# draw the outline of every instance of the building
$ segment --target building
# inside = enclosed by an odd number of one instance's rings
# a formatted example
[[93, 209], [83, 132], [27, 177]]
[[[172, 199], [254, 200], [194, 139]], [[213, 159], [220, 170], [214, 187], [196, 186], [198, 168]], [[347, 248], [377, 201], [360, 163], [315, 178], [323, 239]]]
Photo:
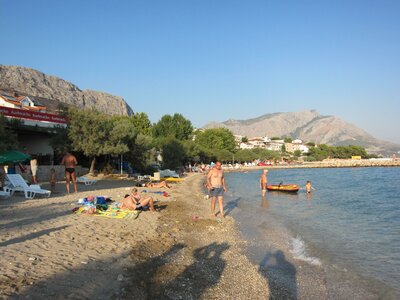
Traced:
[[19, 144], [21, 150], [30, 154], [35, 154], [40, 159], [42, 163], [52, 163], [54, 158], [54, 151], [50, 144], [50, 139], [55, 133], [55, 127], [67, 127], [67, 120], [63, 117], [55, 113], [49, 113], [47, 107], [40, 101], [34, 97], [4, 91], [0, 91], [0, 113], [8, 119], [16, 122], [11, 125], [13, 130], [16, 132]]

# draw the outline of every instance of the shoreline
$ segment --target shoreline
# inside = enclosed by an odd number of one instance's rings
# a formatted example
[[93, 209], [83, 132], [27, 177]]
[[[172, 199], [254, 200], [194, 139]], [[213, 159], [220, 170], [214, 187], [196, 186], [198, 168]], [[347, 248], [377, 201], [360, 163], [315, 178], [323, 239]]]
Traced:
[[238, 169], [234, 168], [230, 168], [225, 165], [223, 169], [227, 172], [239, 172], [256, 170], [269, 169], [291, 169], [314, 168], [347, 168], [370, 167], [400, 167], [400, 159], [387, 159], [383, 160], [375, 159], [372, 160], [368, 159], [359, 160], [343, 159], [345, 160], [337, 159], [333, 159], [316, 162], [307, 162], [288, 164], [275, 165], [259, 166], [244, 166]]

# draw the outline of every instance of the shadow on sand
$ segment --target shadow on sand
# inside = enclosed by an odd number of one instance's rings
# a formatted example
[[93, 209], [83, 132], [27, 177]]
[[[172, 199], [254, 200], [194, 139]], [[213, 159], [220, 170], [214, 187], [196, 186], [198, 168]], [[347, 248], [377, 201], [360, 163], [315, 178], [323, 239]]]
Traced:
[[270, 299], [298, 299], [297, 285], [296, 278], [296, 270], [295, 266], [286, 260], [284, 253], [280, 250], [274, 252], [268, 252], [263, 259], [260, 264], [259, 271], [268, 281], [270, 293]]
[[[144, 251], [149, 251], [148, 245], [135, 248], [117, 257], [111, 255], [107, 258], [102, 260], [94, 260], [81, 267], [68, 269], [54, 276], [45, 278], [31, 286], [26, 286], [24, 292], [17, 295], [13, 294], [14, 298], [23, 298], [29, 295], [30, 299], [63, 299], [67, 298], [78, 299], [200, 299], [207, 289], [218, 283], [226, 264], [221, 256], [230, 246], [226, 243], [212, 243], [206, 246], [198, 248], [193, 251], [192, 264], [179, 267], [179, 261], [187, 254], [186, 245], [181, 243], [174, 245], [159, 255], [148, 258], [141, 262], [141, 258], [149, 255], [143, 255]], [[132, 265], [122, 269], [121, 262], [128, 259]], [[121, 276], [121, 280], [116, 278]]]
[[[222, 253], [230, 247], [227, 243], [212, 243], [204, 247], [198, 248], [193, 251], [193, 263], [186, 267], [180, 272], [171, 277], [176, 269], [175, 265], [178, 258], [174, 256], [186, 245], [178, 244], [173, 246], [161, 255], [153, 258], [129, 270], [128, 273], [132, 275], [135, 281], [141, 282], [141, 289], [136, 289], [139, 287], [129, 287], [129, 283], [125, 288], [128, 294], [133, 293], [141, 298], [148, 299], [200, 299], [204, 291], [218, 283], [226, 264], [221, 257]], [[158, 271], [162, 268], [164, 271], [164, 277], [160, 277]], [[172, 267], [171, 271], [165, 272], [169, 267]]]

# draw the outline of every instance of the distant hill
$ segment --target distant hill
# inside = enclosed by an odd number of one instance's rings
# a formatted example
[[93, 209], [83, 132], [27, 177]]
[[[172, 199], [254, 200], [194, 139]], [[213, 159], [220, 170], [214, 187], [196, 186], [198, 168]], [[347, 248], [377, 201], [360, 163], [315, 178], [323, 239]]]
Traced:
[[95, 108], [100, 111], [108, 114], [117, 115], [130, 115], [134, 112], [132, 110], [122, 97], [112, 95], [102, 92], [90, 90], [81, 90], [76, 85], [57, 77], [47, 75], [39, 71], [33, 69], [17, 66], [10, 66], [0, 65], [0, 90], [8, 91], [39, 98], [41, 102], [47, 106], [52, 110], [57, 107], [60, 102], [76, 106], [82, 108]]
[[231, 119], [227, 121], [219, 123], [213, 122], [204, 126], [204, 128], [215, 128], [222, 127], [227, 128], [235, 134], [250, 137], [264, 136], [273, 137], [290, 136], [294, 138], [298, 138], [306, 142], [314, 142], [317, 144], [326, 144], [335, 146], [344, 145], [353, 145], [365, 147], [369, 153], [389, 155], [400, 151], [400, 145], [376, 139], [365, 131], [352, 124], [348, 123], [337, 117], [333, 116], [325, 116], [320, 114], [314, 110], [308, 110], [299, 112], [283, 112], [266, 114], [257, 118], [245, 120], [235, 120]]

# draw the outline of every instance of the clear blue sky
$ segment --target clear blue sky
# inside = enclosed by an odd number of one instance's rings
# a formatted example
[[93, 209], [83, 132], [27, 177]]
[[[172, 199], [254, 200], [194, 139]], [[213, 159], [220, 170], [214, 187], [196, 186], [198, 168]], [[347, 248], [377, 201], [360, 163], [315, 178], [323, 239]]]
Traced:
[[154, 123], [164, 114], [181, 113], [198, 128], [211, 121], [224, 121], [230, 118], [246, 119], [260, 116], [267, 113], [296, 111], [315, 109], [325, 115], [335, 115], [364, 129], [376, 137], [400, 144], [400, 1], [394, 0], [275, 1], [193, 0], [92, 1], [84, 0], [13, 1], [0, 0], [0, 64], [25, 66], [62, 78], [75, 84], [80, 88], [99, 90], [124, 97], [135, 112], [146, 112]]

